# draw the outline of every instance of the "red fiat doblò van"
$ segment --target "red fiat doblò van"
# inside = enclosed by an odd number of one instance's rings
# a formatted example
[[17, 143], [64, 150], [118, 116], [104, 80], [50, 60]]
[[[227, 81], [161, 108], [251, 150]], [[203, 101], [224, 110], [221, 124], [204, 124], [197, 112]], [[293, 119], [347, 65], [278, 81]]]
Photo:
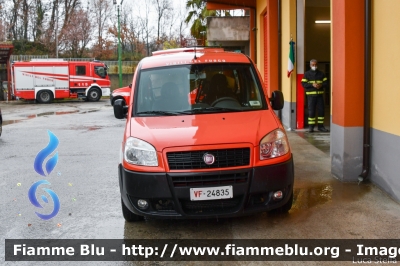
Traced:
[[251, 60], [244, 54], [227, 52], [220, 48], [182, 48], [153, 52], [153, 56], [141, 60], [134, 74], [129, 102], [125, 107], [121, 99], [114, 102], [114, 116], [119, 119], [127, 118], [118, 170], [123, 216], [128, 221], [136, 221], [146, 217], [193, 218], [229, 217], [274, 210], [286, 212], [291, 208], [293, 199], [294, 168], [292, 155], [286, 133], [274, 110], [283, 109], [283, 94], [278, 91], [273, 92], [270, 99], [264, 87], [259, 73]]

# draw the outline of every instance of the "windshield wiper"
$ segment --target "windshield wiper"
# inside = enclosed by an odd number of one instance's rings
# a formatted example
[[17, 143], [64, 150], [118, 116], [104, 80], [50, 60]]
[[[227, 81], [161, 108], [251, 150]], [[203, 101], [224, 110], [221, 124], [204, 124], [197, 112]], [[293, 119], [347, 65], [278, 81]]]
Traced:
[[156, 114], [163, 115], [172, 116], [179, 115], [182, 113], [178, 112], [162, 111], [142, 111], [144, 112], [140, 112], [136, 113], [139, 115], [140, 114]]

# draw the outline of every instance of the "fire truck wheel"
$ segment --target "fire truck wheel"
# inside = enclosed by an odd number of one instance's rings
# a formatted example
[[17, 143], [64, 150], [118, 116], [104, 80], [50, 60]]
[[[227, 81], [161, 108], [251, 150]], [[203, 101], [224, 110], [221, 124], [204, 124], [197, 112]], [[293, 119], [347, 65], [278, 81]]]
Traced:
[[96, 88], [92, 89], [88, 92], [88, 96], [87, 97], [90, 102], [100, 101], [99, 100], [101, 96], [101, 93], [99, 89], [94, 89]]
[[40, 103], [48, 103], [52, 102], [54, 97], [52, 92], [48, 90], [41, 90], [43, 91], [39, 91], [37, 95], [37, 101]]
[[129, 222], [139, 221], [144, 220], [144, 217], [136, 214], [130, 211], [125, 205], [121, 197], [121, 202], [123, 215], [126, 221]]

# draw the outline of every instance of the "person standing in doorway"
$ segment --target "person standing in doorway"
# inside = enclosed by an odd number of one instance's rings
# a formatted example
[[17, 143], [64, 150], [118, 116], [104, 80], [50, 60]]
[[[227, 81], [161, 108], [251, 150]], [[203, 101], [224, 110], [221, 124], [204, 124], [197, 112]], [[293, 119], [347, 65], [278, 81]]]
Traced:
[[[310, 60], [310, 65], [311, 69], [304, 74], [302, 81], [302, 85], [305, 89], [307, 97], [308, 107], [308, 118], [309, 132], [314, 132], [314, 127], [317, 122], [318, 126], [318, 131], [325, 132], [329, 132], [324, 126], [324, 118], [325, 114], [324, 109], [324, 88], [327, 88], [328, 84], [328, 81], [323, 72], [317, 69], [317, 65], [318, 63], [316, 59]], [[316, 118], [316, 110], [318, 115]]]

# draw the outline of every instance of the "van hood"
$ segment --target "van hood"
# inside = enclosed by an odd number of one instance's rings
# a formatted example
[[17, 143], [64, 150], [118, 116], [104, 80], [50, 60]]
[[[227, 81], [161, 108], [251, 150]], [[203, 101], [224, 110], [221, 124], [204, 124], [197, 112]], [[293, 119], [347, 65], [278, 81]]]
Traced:
[[150, 117], [132, 117], [130, 124], [130, 136], [141, 139], [153, 145], [160, 152], [165, 148], [217, 144], [250, 143], [254, 146], [258, 145], [260, 141], [265, 135], [279, 127], [274, 113], [269, 110], [259, 110], [261, 111], [223, 113], [174, 116]]

